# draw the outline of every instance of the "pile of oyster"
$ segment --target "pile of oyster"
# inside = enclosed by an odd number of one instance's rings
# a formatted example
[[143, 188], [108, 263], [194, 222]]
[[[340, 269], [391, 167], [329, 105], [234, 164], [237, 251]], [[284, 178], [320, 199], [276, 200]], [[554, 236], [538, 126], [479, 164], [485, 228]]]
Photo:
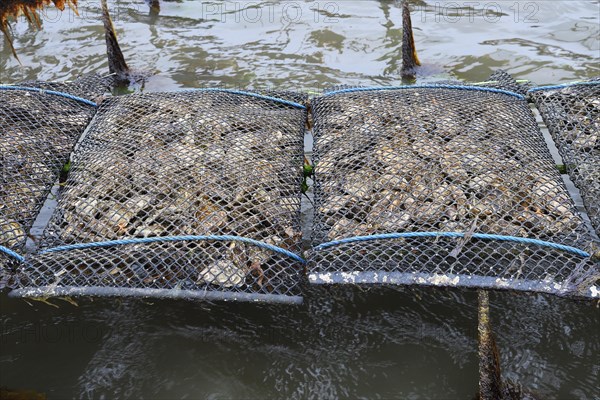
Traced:
[[18, 222], [14, 220], [6, 218], [0, 214], [0, 245], [1, 245], [10, 249], [18, 249], [26, 237], [26, 233], [22, 225]]
[[559, 90], [541, 91], [532, 93], [536, 103], [553, 138], [557, 144], [570, 174], [577, 186], [581, 189], [583, 198], [589, 215], [596, 232], [600, 233], [600, 109], [600, 82], [595, 85], [575, 85]]
[[0, 90], [0, 123], [2, 138], [0, 145], [0, 245], [19, 251], [26, 241], [26, 233], [29, 229], [57, 177], [78, 137], [82, 133], [93, 114], [93, 107], [83, 106], [59, 97], [21, 91]]
[[570, 150], [579, 153], [584, 153], [600, 161], [600, 97], [600, 81], [596, 86], [573, 86], [557, 91], [540, 92], [533, 94], [538, 101], [538, 105], [556, 141]]
[[[301, 178], [302, 155], [302, 126], [306, 112], [246, 96], [221, 93], [166, 93], [161, 94], [115, 98], [104, 103], [73, 160], [73, 166], [55, 213], [46, 232], [47, 245], [113, 240], [117, 239], [191, 235], [236, 235], [258, 240], [292, 250], [299, 243], [298, 212], [300, 204], [299, 186]], [[195, 243], [209, 259], [197, 260], [197, 283], [212, 283], [227, 287], [242, 285], [250, 271], [263, 284], [265, 271], [277, 254], [245, 244], [205, 241]], [[152, 246], [147, 246], [147, 251], [152, 253]]]
[[580, 227], [582, 223], [551, 159], [536, 124], [525, 103], [506, 95], [442, 89], [396, 91], [337, 94], [320, 99], [313, 107], [315, 120], [315, 159], [317, 227], [325, 241], [360, 235], [410, 231], [434, 231], [473, 232], [543, 238], [568, 235]]

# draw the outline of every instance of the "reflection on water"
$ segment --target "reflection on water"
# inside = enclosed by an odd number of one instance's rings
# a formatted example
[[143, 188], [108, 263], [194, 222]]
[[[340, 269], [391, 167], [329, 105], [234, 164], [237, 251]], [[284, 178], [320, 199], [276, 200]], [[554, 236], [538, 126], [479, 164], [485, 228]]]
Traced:
[[[73, 396], [87, 398], [126, 398], [135, 397], [239, 399], [254, 398], [471, 398], [477, 390], [477, 326], [476, 293], [471, 291], [412, 289], [378, 289], [320, 288], [309, 291], [305, 305], [298, 307], [222, 303], [218, 304], [163, 301], [152, 303], [134, 300], [81, 300], [78, 308], [59, 301], [59, 310], [37, 302], [32, 307], [21, 301], [2, 297], [3, 355], [0, 361], [0, 384], [44, 390], [54, 397]], [[497, 335], [506, 376], [538, 392], [545, 398], [594, 398], [598, 379], [598, 309], [593, 304], [568, 301], [549, 296], [497, 293], [492, 296], [492, 321]]]
[[[162, 2], [160, 16], [150, 15], [148, 6], [141, 0], [118, 0], [109, 3], [125, 55], [135, 67], [154, 71], [160, 75], [149, 83], [148, 89], [159, 90], [215, 84], [231, 86], [266, 86], [313, 89], [333, 84], [396, 84], [400, 82], [401, 11], [397, 1], [273, 1], [245, 2], [198, 1]], [[600, 72], [598, 62], [600, 47], [597, 1], [511, 1], [455, 3], [462, 7], [452, 8], [445, 2], [412, 1], [416, 43], [422, 59], [434, 73], [474, 81], [485, 80], [495, 69], [502, 68], [520, 79], [528, 79], [544, 84], [588, 78]], [[69, 12], [61, 14], [51, 7], [43, 17], [43, 30], [29, 29], [25, 20], [13, 25], [16, 47], [23, 65], [12, 58], [6, 42], [0, 41], [0, 79], [9, 82], [27, 79], [71, 79], [82, 73], [106, 71], [105, 49], [98, 1], [80, 1], [80, 18]]]
[[496, 326], [495, 330], [502, 353], [502, 359], [507, 377], [515, 381], [528, 382], [529, 387], [545, 387], [540, 393], [547, 393], [547, 398], [595, 398], [598, 394], [598, 384], [600, 376], [600, 344], [597, 333], [600, 332], [600, 314], [597, 304], [580, 303], [538, 295], [524, 295], [510, 296], [496, 296], [497, 301], [492, 310], [492, 319]]
[[[79, 301], [78, 307], [56, 300], [60, 308], [1, 297], [0, 386], [44, 390], [50, 397], [119, 398], [141, 397], [230, 399], [265, 398], [472, 398], [477, 389], [477, 300], [475, 292], [416, 288], [389, 289], [321, 288], [309, 290], [305, 304], [301, 307], [107, 299]], [[401, 9], [395, 1], [202, 2], [196, 1], [162, 2], [160, 15], [151, 15], [143, 0], [109, 1], [122, 47], [131, 66], [156, 72], [145, 90], [165, 90], [209, 84], [310, 89], [336, 84], [400, 84]], [[494, 69], [503, 68], [519, 79], [530, 79], [540, 84], [569, 81], [599, 75], [598, 1], [495, 2], [496, 10], [480, 2], [475, 9], [443, 7], [444, 2], [414, 1], [413, 23], [426, 81], [443, 75], [471, 81], [485, 80]], [[574, 302], [543, 295], [497, 293], [491, 296], [492, 316], [505, 375], [550, 399], [574, 398], [591, 399], [597, 396], [600, 318], [596, 304]], [[64, 80], [85, 73], [108, 70], [98, 2], [79, 0], [81, 17], [48, 11], [41, 31], [31, 30], [23, 20], [14, 25], [15, 44], [23, 65], [12, 58], [7, 43], [0, 41], [0, 81], [11, 82], [27, 79]]]

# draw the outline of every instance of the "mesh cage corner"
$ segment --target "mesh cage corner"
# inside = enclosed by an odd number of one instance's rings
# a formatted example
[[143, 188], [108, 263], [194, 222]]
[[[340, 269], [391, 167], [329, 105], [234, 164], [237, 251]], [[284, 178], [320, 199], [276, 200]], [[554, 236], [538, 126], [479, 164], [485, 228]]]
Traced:
[[299, 284], [303, 268], [302, 259], [296, 255], [300, 250], [301, 237], [299, 223], [301, 170], [306, 107], [293, 101], [253, 93], [221, 89], [201, 89], [179, 92], [128, 95], [112, 98], [102, 103], [88, 133], [73, 155], [72, 167], [56, 208], [45, 231], [41, 252], [30, 257], [15, 279], [20, 287], [12, 293], [16, 296], [59, 296], [63, 295], [134, 296], [229, 300], [256, 300], [297, 303], [301, 300]]
[[517, 82], [510, 74], [503, 70], [498, 70], [491, 74], [487, 82], [485, 82], [485, 86], [490, 87], [506, 90], [525, 96], [528, 90], [533, 86], [531, 82], [527, 81], [521, 81]]
[[534, 88], [529, 91], [551, 135], [557, 146], [569, 175], [580, 191], [589, 217], [596, 232], [600, 236], [600, 77], [589, 81], [573, 84]]
[[41, 89], [43, 91], [52, 91], [64, 93], [91, 101], [99, 103], [102, 98], [109, 93], [112, 83], [111, 79], [95, 74], [87, 74], [78, 77], [72, 81], [61, 82], [55, 81], [40, 81], [36, 80], [20, 82], [19, 86]]
[[597, 297], [598, 266], [590, 257], [593, 240], [560, 177], [524, 96], [498, 87], [478, 87], [443, 84], [437, 85], [349, 89], [329, 92], [313, 101], [315, 201], [313, 248], [309, 258], [309, 282], [316, 284], [411, 284], [508, 289], [544, 292], [568, 296]]
[[14, 267], [14, 263], [19, 261], [19, 253], [23, 248], [32, 225], [75, 144], [93, 116], [96, 108], [91, 98], [104, 89], [95, 78], [89, 77], [70, 83], [39, 82], [26, 82], [16, 85], [0, 85], [0, 124], [1, 128], [0, 153], [0, 245], [3, 249], [0, 253], [0, 274], [6, 278], [0, 279], [5, 285], [7, 276]]

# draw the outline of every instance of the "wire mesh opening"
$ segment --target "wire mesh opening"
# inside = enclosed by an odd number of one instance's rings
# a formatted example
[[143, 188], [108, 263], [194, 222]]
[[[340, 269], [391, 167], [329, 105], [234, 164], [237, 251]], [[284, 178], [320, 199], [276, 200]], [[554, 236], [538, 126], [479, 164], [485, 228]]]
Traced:
[[314, 123], [315, 225], [313, 237], [314, 250], [309, 259], [309, 281], [313, 283], [385, 283], [504, 288], [589, 296], [594, 294], [594, 282], [598, 277], [597, 267], [581, 249], [591, 249], [592, 240], [563, 183], [525, 99], [521, 94], [490, 88], [449, 85], [428, 85], [396, 88], [359, 88], [334, 91], [314, 100], [312, 107]]
[[[139, 295], [147, 296], [248, 299], [299, 301], [298, 283], [303, 269], [299, 257], [288, 254], [299, 252], [301, 240], [299, 222], [301, 170], [306, 107], [293, 101], [246, 92], [206, 89], [191, 91], [122, 96], [103, 102], [86, 135], [72, 157], [72, 167], [54, 213], [45, 229], [41, 251], [29, 258], [17, 278], [19, 289], [14, 293], [26, 296], [45, 294]], [[65, 250], [55, 249], [62, 246], [72, 246]]]
[[[309, 280], [314, 283], [383, 283], [500, 288], [546, 292], [564, 295], [597, 296], [598, 265], [591, 256], [597, 248], [561, 180], [523, 95], [527, 89], [502, 72], [493, 75], [485, 86], [462, 86], [455, 83], [393, 88], [342, 88], [313, 99], [315, 208]], [[301, 252], [300, 200], [306, 96], [290, 92], [248, 92], [220, 89], [123, 96], [104, 101], [72, 158], [71, 170], [37, 252], [27, 256], [15, 275], [15, 296], [92, 295], [125, 295], [299, 302], [304, 261], [298, 256]], [[40, 130], [37, 143], [2, 147], [3, 179], [0, 227], [6, 249], [18, 250], [61, 168], [95, 110], [89, 99], [101, 94], [80, 84], [70, 90], [82, 99], [53, 96], [68, 105], [82, 107], [77, 112], [53, 103], [55, 120], [37, 122], [32, 103], [7, 127], [10, 134], [23, 119], [21, 132]], [[7, 179], [28, 176], [27, 167], [36, 172], [43, 163], [31, 161], [38, 151], [49, 159], [47, 179], [33, 185], [40, 195], [6, 197], [24, 191]], [[577, 114], [587, 141], [598, 131], [594, 92], [576, 104], [590, 115]], [[28, 87], [42, 86], [47, 92], [23, 91], [30, 103], [53, 90], [67, 92], [65, 84], [28, 83]], [[598, 162], [568, 161], [571, 170], [594, 175]], [[546, 104], [546, 122], [556, 119], [569, 126], [564, 113]], [[2, 117], [18, 115], [14, 100], [2, 109]], [[55, 146], [48, 133], [73, 133]], [[538, 103], [556, 94], [531, 90]], [[561, 149], [564, 157], [578, 140], [574, 136]], [[9, 215], [34, 209], [28, 219]], [[13, 133], [12, 144], [32, 137]], [[17, 166], [27, 173], [11, 173], [7, 166]], [[595, 155], [596, 148], [590, 145], [584, 155]], [[586, 195], [588, 206], [597, 196]], [[12, 154], [23, 149], [21, 160]]]
[[[0, 136], [0, 245], [16, 252], [20, 252], [25, 244], [30, 229], [60, 171], [69, 158], [69, 154], [96, 111], [92, 100], [103, 94], [106, 88], [98, 76], [89, 76], [70, 83], [37, 82], [24, 82], [18, 85], [0, 85]], [[2, 282], [7, 278], [5, 268], [11, 267], [15, 259], [0, 251], [0, 270], [4, 270]]]
[[530, 93], [553, 139], [556, 143], [570, 177], [581, 192], [586, 209], [596, 232], [600, 235], [600, 77], [595, 80], [566, 86], [562, 85], [546, 88], [542, 87], [533, 89]]

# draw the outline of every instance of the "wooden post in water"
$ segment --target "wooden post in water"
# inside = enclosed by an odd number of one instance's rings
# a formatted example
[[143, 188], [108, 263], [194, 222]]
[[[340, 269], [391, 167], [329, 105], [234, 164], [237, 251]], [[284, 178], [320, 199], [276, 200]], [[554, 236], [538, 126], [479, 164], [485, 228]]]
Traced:
[[153, 16], [158, 16], [160, 12], [160, 4], [159, 0], [146, 0], [150, 8], [150, 15]]
[[109, 72], [116, 75], [117, 81], [124, 82], [129, 82], [128, 73], [129, 75], [129, 68], [125, 60], [117, 40], [116, 33], [108, 9], [107, 0], [102, 0], [101, 2], [103, 17], [102, 17], [104, 26], [109, 68]]
[[479, 393], [477, 397], [480, 400], [539, 400], [540, 397], [525, 389], [520, 384], [502, 379], [499, 353], [493, 333], [490, 320], [489, 297], [489, 292], [482, 289], [478, 291], [478, 313], [479, 361]]
[[411, 18], [407, 0], [404, 0], [402, 4], [402, 16], [403, 14], [402, 23], [403, 28], [402, 49], [402, 61], [401, 76], [405, 79], [416, 79], [416, 68], [421, 65], [417, 55], [417, 51], [415, 45]]
[[489, 298], [489, 292], [485, 290], [478, 290], [478, 314], [479, 362], [479, 400], [496, 400], [502, 398], [502, 385], [500, 364], [498, 351], [493, 334], [490, 321]]

